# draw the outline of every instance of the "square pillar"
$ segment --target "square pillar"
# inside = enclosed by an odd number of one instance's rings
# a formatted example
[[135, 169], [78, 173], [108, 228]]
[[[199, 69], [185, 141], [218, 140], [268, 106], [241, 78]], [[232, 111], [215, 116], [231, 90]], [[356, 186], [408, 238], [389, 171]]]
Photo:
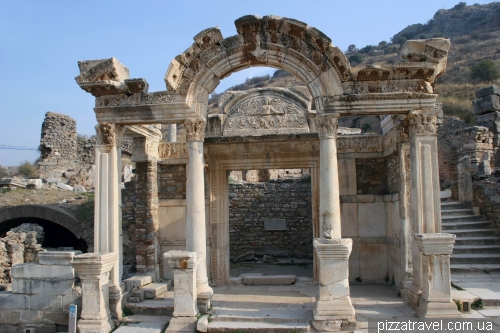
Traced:
[[173, 317], [194, 317], [198, 314], [197, 299], [196, 268], [200, 260], [195, 252], [181, 251], [175, 250], [164, 253], [164, 257], [168, 262], [172, 269], [174, 274], [174, 308]]
[[[416, 110], [411, 112], [408, 116], [409, 124], [411, 167], [411, 208], [413, 228], [413, 234], [430, 233], [437, 233], [441, 232], [441, 215], [438, 158], [437, 129], [438, 131], [437, 117], [442, 111], [438, 109], [430, 110]], [[415, 308], [417, 308], [422, 291], [422, 277], [421, 273], [422, 267], [422, 260], [420, 252], [414, 240], [413, 241], [412, 249], [413, 255], [413, 278], [412, 283], [409, 289], [409, 302]]]
[[414, 238], [417, 245], [418, 249], [422, 256], [422, 294], [416, 311], [418, 316], [422, 318], [449, 318], [464, 317], [458, 310], [456, 305], [451, 299], [451, 290], [450, 256], [452, 252], [456, 236], [452, 234], [438, 233], [432, 233], [430, 234], [416, 234]]
[[313, 324], [316, 330], [330, 332], [344, 331], [353, 332], [356, 328], [355, 312], [350, 299], [349, 276], [349, 256], [352, 250], [352, 239], [328, 239], [323, 238], [314, 240], [313, 245], [318, 259], [319, 267], [319, 290], [313, 312], [314, 317]]
[[110, 272], [110, 307], [113, 318], [120, 319], [122, 314], [121, 306], [122, 294], [120, 283], [123, 272], [123, 259], [121, 213], [121, 140], [123, 131], [122, 127], [112, 123], [101, 123], [96, 126], [98, 141], [96, 148], [95, 204], [94, 223], [94, 251], [97, 253], [115, 253], [113, 266]]
[[114, 266], [117, 255], [114, 253], [86, 253], [73, 257], [72, 265], [80, 279], [82, 284], [82, 307], [81, 318], [78, 322], [78, 328], [80, 333], [109, 333], [114, 327], [109, 308], [109, 278], [110, 272]]

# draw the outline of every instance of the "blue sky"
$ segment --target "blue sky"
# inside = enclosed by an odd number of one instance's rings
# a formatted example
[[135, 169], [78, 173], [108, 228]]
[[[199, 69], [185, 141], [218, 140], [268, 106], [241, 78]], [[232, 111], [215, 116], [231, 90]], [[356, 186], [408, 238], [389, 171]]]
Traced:
[[[127, 1], [81, 0], [77, 1], [57, 0], [1, 0], [0, 15], [0, 113], [2, 121], [0, 132], [0, 144], [35, 147], [39, 144], [41, 124], [47, 111], [63, 113], [72, 117], [77, 121], [79, 134], [94, 135], [95, 117], [93, 110], [93, 97], [79, 88], [73, 79], [79, 74], [77, 61], [115, 57], [129, 67], [131, 77], [146, 79], [150, 86], [149, 91], [166, 90], [163, 78], [171, 59], [191, 45], [193, 36], [207, 27], [219, 26], [225, 38], [236, 34], [234, 20], [248, 14], [284, 16], [300, 20], [322, 31], [332, 39], [333, 44], [345, 50], [350, 43], [360, 47], [389, 39], [396, 33], [410, 24], [423, 23], [432, 18], [436, 10], [453, 7], [459, 0], [422, 0], [418, 2], [389, 0], [325, 1], [266, 0], [238, 1], [207, 0], [203, 1]], [[257, 67], [235, 73], [221, 82], [215, 91], [220, 92], [233, 85], [243, 82], [245, 78], [274, 72], [273, 68]], [[0, 150], [0, 166], [16, 165], [25, 160], [34, 161], [39, 154], [34, 151]], [[480, 4], [492, 2], [476, 0]]]

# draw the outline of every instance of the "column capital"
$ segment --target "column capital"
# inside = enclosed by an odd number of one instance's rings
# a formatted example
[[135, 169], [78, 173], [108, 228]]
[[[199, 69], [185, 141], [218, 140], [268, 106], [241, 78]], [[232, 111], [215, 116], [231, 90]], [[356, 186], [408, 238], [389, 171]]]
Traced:
[[409, 133], [411, 137], [416, 136], [425, 136], [436, 135], [438, 130], [438, 119], [437, 115], [442, 110], [435, 109], [430, 110], [414, 110], [410, 112], [408, 116], [409, 126]]
[[201, 118], [192, 118], [190, 119], [186, 119], [184, 122], [186, 129], [187, 137], [187, 141], [190, 142], [204, 142], [205, 128], [206, 123], [205, 119]]
[[410, 132], [408, 119], [403, 118], [398, 122], [395, 125], [397, 133], [397, 142], [401, 142], [404, 143], [409, 142], [409, 138]]
[[318, 133], [320, 139], [332, 138], [336, 138], [337, 134], [339, 114], [337, 113], [328, 114], [318, 115], [316, 118], [316, 125]]
[[123, 126], [118, 125], [114, 123], [106, 122], [102, 122], [95, 126], [97, 137], [97, 144], [106, 145], [110, 145], [121, 146], [123, 133], [124, 133], [125, 129]]

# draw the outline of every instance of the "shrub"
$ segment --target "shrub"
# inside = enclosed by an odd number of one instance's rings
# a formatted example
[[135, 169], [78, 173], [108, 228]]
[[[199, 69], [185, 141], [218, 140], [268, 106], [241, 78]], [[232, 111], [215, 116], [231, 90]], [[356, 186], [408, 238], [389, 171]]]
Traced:
[[357, 63], [359, 64], [364, 62], [364, 58], [358, 53], [359, 54], [355, 54], [349, 57], [349, 62], [353, 63]]
[[349, 45], [347, 50], [346, 53], [354, 53], [358, 51], [358, 50], [354, 44], [350, 44], [352, 45]]
[[20, 175], [24, 177], [25, 178], [35, 178], [39, 176], [38, 170], [37, 170], [36, 166], [29, 162], [29, 161], [25, 161], [19, 165], [18, 170], [18, 175]]
[[8, 176], [8, 172], [6, 168], [0, 165], [0, 178], [4, 178]]
[[455, 10], [459, 10], [462, 9], [467, 6], [467, 3], [465, 2], [460, 2], [452, 8]]
[[476, 80], [483, 82], [491, 82], [499, 78], [500, 78], [500, 72], [494, 61], [490, 59], [483, 59], [471, 68], [471, 77]]

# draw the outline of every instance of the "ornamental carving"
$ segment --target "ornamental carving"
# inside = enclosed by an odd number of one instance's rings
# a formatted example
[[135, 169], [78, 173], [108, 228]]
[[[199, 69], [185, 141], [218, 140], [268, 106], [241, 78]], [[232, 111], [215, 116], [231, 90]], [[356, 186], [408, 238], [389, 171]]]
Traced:
[[409, 127], [407, 123], [407, 121], [402, 120], [398, 122], [397, 122], [395, 126], [396, 126], [397, 134], [397, 138], [398, 142], [409, 142]]
[[184, 143], [161, 142], [159, 145], [158, 150], [159, 157], [162, 159], [174, 159], [187, 158], [188, 156], [187, 145], [188, 144]]
[[327, 114], [329, 115], [316, 116], [316, 125], [320, 139], [327, 138], [337, 138], [337, 133], [339, 114]]
[[98, 134], [101, 144], [113, 145], [116, 143], [116, 139], [115, 126], [113, 123], [101, 123], [97, 126], [97, 130]]
[[196, 119], [188, 119], [184, 122], [186, 130], [187, 136], [187, 141], [190, 142], [203, 142], [204, 140], [205, 126], [206, 123], [204, 119], [200, 118]]
[[380, 93], [412, 92], [427, 93], [433, 93], [433, 86], [424, 80], [380, 80], [378, 81], [364, 81], [344, 82], [343, 86], [345, 94], [357, 94]]
[[223, 132], [223, 136], [257, 136], [273, 134], [281, 134], [304, 133], [310, 132], [306, 115], [306, 109], [296, 101], [290, 98], [273, 93], [268, 95], [259, 92], [254, 94], [260, 95], [260, 97], [252, 97], [244, 99], [242, 101], [231, 106], [228, 111], [228, 117], [224, 124]]
[[105, 107], [130, 106], [136, 106], [156, 104], [162, 104], [171, 103], [174, 98], [174, 94], [172, 92], [162, 91], [161, 92], [147, 93], [142, 92], [133, 94], [129, 96], [124, 94], [114, 95], [108, 95], [104, 96], [96, 97], [95, 106], [97, 108]]
[[382, 142], [383, 137], [378, 135], [363, 135], [359, 136], [353, 136], [345, 137], [339, 136], [336, 143], [337, 145], [337, 152], [340, 153], [370, 152], [379, 152], [383, 151]]
[[438, 128], [437, 121], [437, 117], [435, 112], [417, 112], [415, 111], [410, 113], [408, 117], [409, 121], [410, 135], [415, 136], [436, 135]]

